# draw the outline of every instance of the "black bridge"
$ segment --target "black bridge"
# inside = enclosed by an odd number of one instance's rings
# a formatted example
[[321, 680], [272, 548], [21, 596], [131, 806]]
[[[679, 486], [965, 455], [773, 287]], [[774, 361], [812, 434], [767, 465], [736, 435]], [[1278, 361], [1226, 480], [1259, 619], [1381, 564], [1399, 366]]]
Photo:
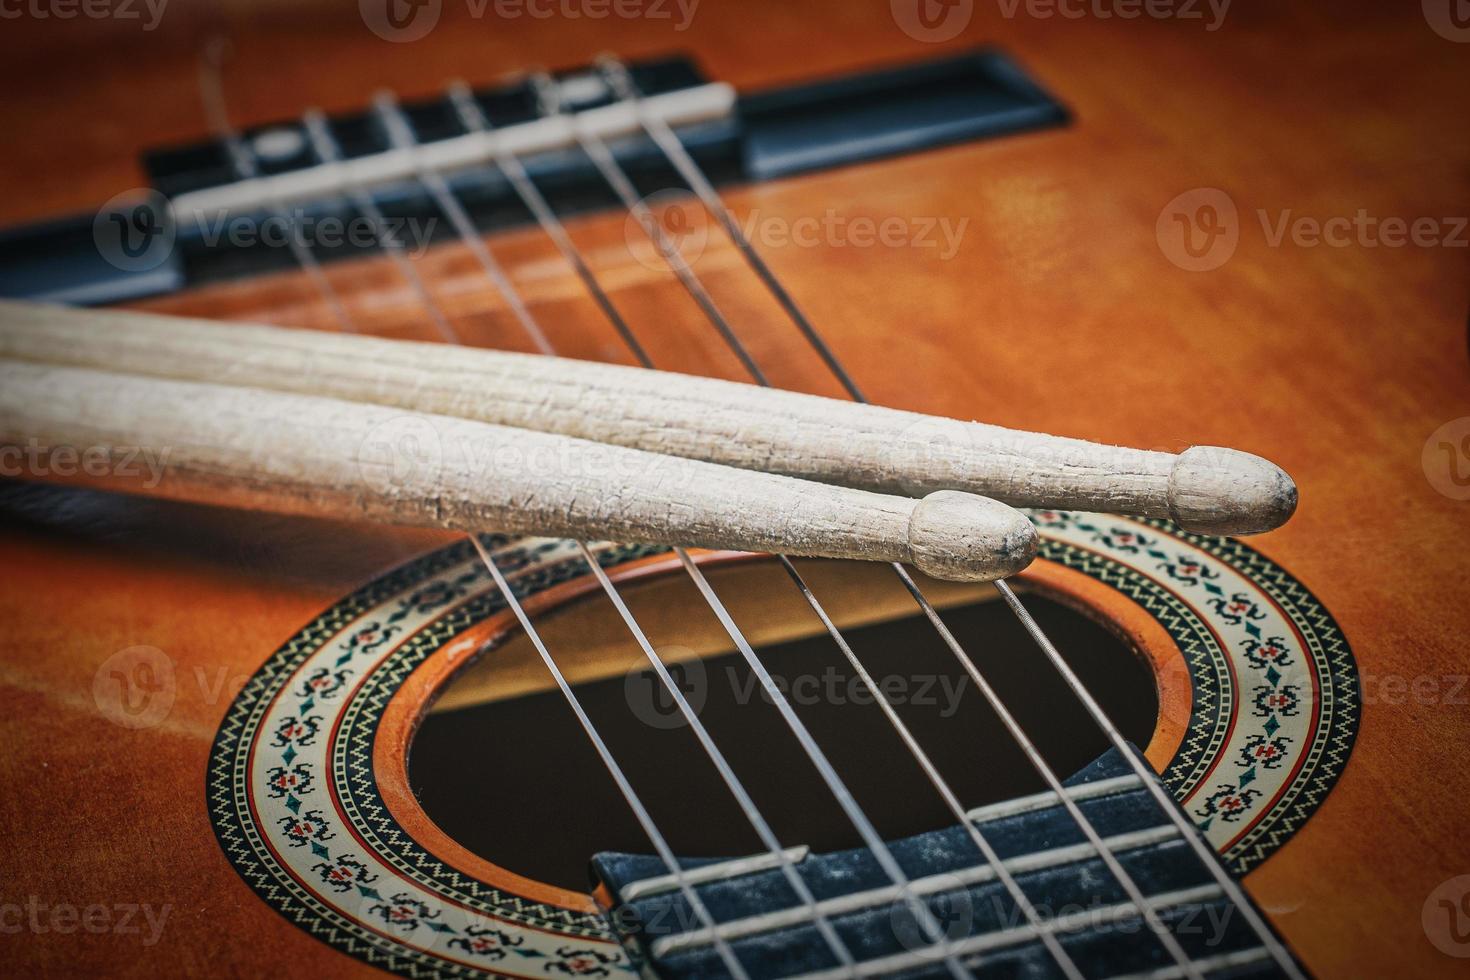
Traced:
[[[314, 227], [352, 228], [364, 218], [346, 195], [329, 189], [284, 202], [294, 228], [271, 230], [266, 202], [249, 200], [250, 176], [273, 177], [324, 171], [303, 118], [252, 127], [238, 134], [251, 174], [223, 138], [149, 152], [142, 161], [153, 192], [117, 201], [101, 212], [0, 232], [0, 296], [90, 305], [117, 302], [296, 266], [290, 248], [262, 239]], [[674, 127], [682, 142], [714, 183], [726, 185], [764, 180], [1063, 123], [1067, 112], [1003, 53], [983, 50], [948, 59], [731, 98], [725, 110]], [[534, 147], [519, 160], [556, 212], [563, 215], [615, 207], [617, 200], [586, 155], [574, 146]], [[494, 160], [463, 159], [441, 173], [482, 232], [534, 222]], [[389, 225], [417, 219], [425, 242], [456, 235], [415, 174], [403, 174], [365, 188]], [[546, 89], [523, 80], [470, 93], [490, 132], [506, 138], [546, 119]], [[387, 155], [395, 148], [380, 112], [372, 108], [323, 120], [343, 159], [352, 164]], [[639, 132], [609, 136], [607, 145], [643, 195], [682, 185], [655, 143]], [[638, 90], [647, 98], [694, 92], [719, 95], [694, 63], [682, 57], [631, 64], [630, 74]], [[427, 152], [471, 134], [461, 114], [447, 97], [400, 105], [413, 139]], [[558, 110], [575, 116], [606, 108], [617, 100], [595, 69], [582, 68], [550, 75]], [[323, 234], [310, 239], [311, 252], [321, 261], [370, 254], [379, 247], [373, 235]]]

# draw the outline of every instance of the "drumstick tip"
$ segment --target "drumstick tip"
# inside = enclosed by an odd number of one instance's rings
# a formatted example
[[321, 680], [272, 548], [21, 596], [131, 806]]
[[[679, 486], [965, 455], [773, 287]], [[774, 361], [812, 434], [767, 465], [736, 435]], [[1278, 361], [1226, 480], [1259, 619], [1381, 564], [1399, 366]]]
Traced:
[[991, 581], [1009, 576], [1026, 568], [1036, 556], [1039, 542], [1035, 528], [1023, 514], [1007, 505], [989, 498], [964, 492], [946, 490], [929, 494], [916, 504], [909, 521], [909, 540], [913, 564], [925, 574], [937, 579], [955, 581]]
[[1170, 473], [1168, 493], [1169, 511], [1175, 522], [1185, 530], [1214, 535], [1251, 534], [1272, 530], [1284, 524], [1296, 510], [1298, 497], [1296, 485], [1284, 470], [1262, 457], [1222, 447], [1195, 446], [1179, 455]]

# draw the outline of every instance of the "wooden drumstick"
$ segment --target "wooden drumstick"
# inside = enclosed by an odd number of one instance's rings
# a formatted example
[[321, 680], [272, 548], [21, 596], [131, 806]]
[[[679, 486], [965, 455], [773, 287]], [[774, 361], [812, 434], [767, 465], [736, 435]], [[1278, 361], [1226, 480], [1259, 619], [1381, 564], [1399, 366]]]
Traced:
[[741, 384], [629, 367], [432, 344], [129, 313], [87, 311], [0, 302], [0, 356], [261, 387], [371, 402], [537, 430], [840, 485], [915, 496], [941, 489], [960, 489], [1021, 506], [1112, 512], [1172, 519], [1185, 529], [1214, 534], [1258, 533], [1284, 524], [1296, 508], [1296, 486], [1282, 470], [1261, 457], [1220, 447], [1198, 446], [1177, 454], [1117, 447]]
[[0, 361], [0, 460], [4, 473], [228, 506], [473, 531], [492, 530], [802, 555], [910, 562], [934, 578], [981, 582], [1013, 574], [1030, 563], [1038, 546], [1035, 531], [1024, 516], [997, 501], [959, 492], [938, 492], [918, 501], [544, 433], [351, 401], [24, 362]]

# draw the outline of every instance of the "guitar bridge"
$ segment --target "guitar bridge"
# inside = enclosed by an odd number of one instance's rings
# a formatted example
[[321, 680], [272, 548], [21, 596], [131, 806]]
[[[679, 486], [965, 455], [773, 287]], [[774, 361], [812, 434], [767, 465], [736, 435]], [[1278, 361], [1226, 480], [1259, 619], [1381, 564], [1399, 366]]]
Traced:
[[[283, 238], [311, 228], [310, 251], [321, 262], [369, 254], [377, 247], [375, 235], [350, 233], [371, 219], [346, 190], [367, 193], [389, 226], [412, 229], [415, 247], [454, 237], [456, 230], [439, 213], [418, 177], [424, 168], [440, 175], [462, 202], [477, 231], [492, 232], [535, 222], [496, 162], [496, 148], [510, 148], [559, 215], [617, 208], [617, 198], [569, 132], [568, 117], [596, 130], [643, 196], [683, 185], [656, 144], [639, 130], [638, 118], [596, 72], [585, 68], [555, 74], [550, 82], [559, 117], [551, 115], [533, 80], [521, 80], [471, 93], [488, 131], [472, 132], [449, 97], [403, 103], [401, 111], [415, 145], [412, 153], [395, 146], [382, 113], [371, 108], [322, 120], [342, 159], [322, 160], [305, 118], [261, 124], [237, 135], [251, 172], [224, 137], [151, 151], [142, 159], [153, 192], [85, 215], [0, 233], [0, 296], [87, 305], [109, 304], [292, 267], [296, 260]], [[1009, 57], [994, 49], [943, 60], [737, 96], [729, 86], [709, 80], [687, 57], [633, 63], [629, 71], [648, 108], [674, 128], [689, 153], [716, 185], [751, 183], [1063, 123], [1068, 113]]]

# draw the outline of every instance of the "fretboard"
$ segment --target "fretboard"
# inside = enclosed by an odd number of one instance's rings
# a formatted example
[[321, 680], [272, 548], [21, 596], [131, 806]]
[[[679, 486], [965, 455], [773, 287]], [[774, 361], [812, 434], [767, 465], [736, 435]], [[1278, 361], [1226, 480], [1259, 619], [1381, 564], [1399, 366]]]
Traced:
[[[684, 884], [697, 893], [716, 929], [701, 921], [674, 875], [655, 857], [604, 852], [593, 861], [612, 920], [630, 950], [666, 979], [730, 976], [716, 943], [716, 931], [751, 978], [850, 976], [817, 924], [825, 919], [865, 976], [939, 977], [951, 974], [939, 947], [927, 940], [900, 890], [866, 848], [817, 855], [794, 847], [785, 853], [816, 902], [801, 902], [774, 853], [728, 860], [681, 860]], [[1167, 979], [1187, 974], [1146, 925], [1141, 914], [1054, 794], [1045, 793], [980, 808], [968, 813], [1037, 912], [1041, 929], [1051, 933], [1087, 977]], [[1210, 873], [1124, 760], [1111, 752], [1066, 782], [1067, 791], [1202, 976], [1217, 977], [1274, 977], [1281, 971]], [[1064, 977], [1035, 924], [1030, 922], [964, 828], [956, 826], [897, 840], [888, 845], [913, 890], [946, 932], [949, 956], [978, 977]]]

